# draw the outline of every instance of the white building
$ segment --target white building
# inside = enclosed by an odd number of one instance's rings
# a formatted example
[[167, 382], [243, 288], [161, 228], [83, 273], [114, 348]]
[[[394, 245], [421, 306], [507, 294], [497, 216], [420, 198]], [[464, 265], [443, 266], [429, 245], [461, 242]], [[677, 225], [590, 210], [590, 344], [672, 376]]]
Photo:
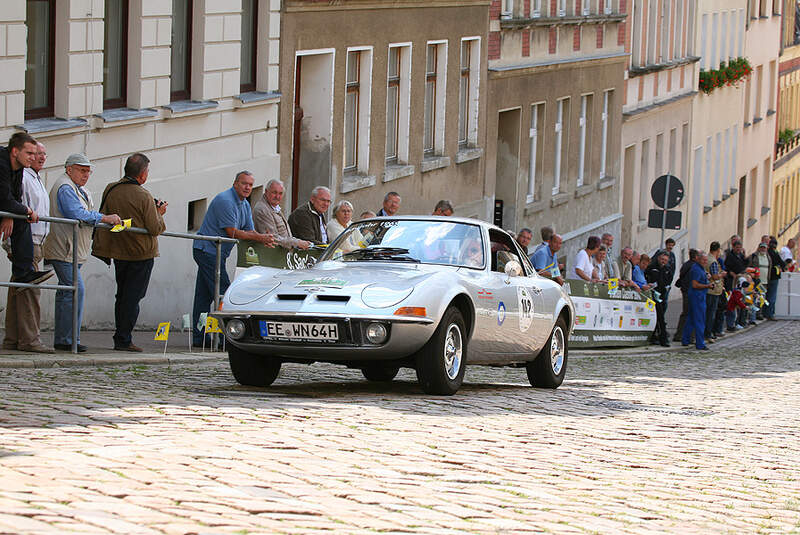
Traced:
[[[120, 178], [125, 160], [132, 152], [144, 152], [151, 160], [147, 189], [156, 197], [170, 202], [165, 219], [168, 230], [183, 232], [197, 230], [212, 197], [230, 186], [237, 170], [252, 170], [259, 184], [279, 176], [277, 145], [280, 0], [4, 0], [0, 18], [0, 140], [5, 141], [17, 130], [26, 130], [47, 146], [48, 160], [44, 174], [49, 187], [63, 171], [63, 162], [71, 152], [85, 152], [95, 165], [88, 187], [98, 206], [104, 186]], [[147, 297], [141, 303], [140, 325], [176, 320], [191, 309], [195, 272], [189, 240], [162, 238]], [[83, 327], [95, 328], [113, 325], [114, 273], [94, 258], [82, 268], [87, 290]], [[53, 291], [42, 296], [43, 326], [52, 325]], [[1, 276], [8, 280], [9, 263], [3, 263]]]

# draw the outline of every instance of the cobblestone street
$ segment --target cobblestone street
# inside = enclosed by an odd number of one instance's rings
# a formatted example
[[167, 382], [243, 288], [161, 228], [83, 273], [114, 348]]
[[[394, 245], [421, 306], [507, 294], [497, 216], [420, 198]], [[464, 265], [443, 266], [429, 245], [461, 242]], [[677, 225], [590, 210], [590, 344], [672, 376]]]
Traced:
[[406, 370], [389, 387], [367, 383], [358, 371], [323, 365], [286, 365], [274, 387], [248, 390], [235, 384], [225, 362], [138, 366], [3, 370], [0, 397], [0, 533], [374, 533], [485, 533], [800, 532], [800, 445], [797, 438], [800, 409], [799, 323], [776, 321], [713, 345], [710, 352], [687, 351], [644, 356], [573, 357], [564, 385], [554, 392], [529, 388], [524, 370], [470, 368], [465, 386], [451, 399], [422, 396], [412, 372]]

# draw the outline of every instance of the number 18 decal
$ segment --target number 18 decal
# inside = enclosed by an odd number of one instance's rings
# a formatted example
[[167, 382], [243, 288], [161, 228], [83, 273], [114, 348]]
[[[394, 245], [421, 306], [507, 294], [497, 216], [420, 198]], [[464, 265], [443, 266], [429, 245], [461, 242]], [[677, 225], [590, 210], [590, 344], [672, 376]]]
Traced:
[[521, 332], [526, 332], [529, 328], [532, 322], [533, 316], [533, 302], [530, 291], [528, 289], [521, 287], [517, 287], [517, 291], [519, 311], [519, 327]]

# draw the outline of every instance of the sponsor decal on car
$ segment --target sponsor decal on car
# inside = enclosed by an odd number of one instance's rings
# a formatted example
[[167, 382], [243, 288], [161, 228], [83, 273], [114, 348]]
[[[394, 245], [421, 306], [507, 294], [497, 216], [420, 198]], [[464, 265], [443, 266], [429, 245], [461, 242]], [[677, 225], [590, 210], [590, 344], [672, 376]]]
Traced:
[[639, 326], [649, 326], [650, 324], [650, 319], [648, 318], [640, 318], [639, 321]]
[[490, 300], [494, 298], [492, 292], [484, 289], [477, 292], [478, 298], [479, 299], [488, 299]]
[[506, 309], [505, 305], [503, 301], [500, 301], [498, 305], [497, 314], [497, 320], [498, 326], [502, 326], [505, 320], [506, 314]]
[[522, 287], [517, 287], [517, 291], [519, 314], [519, 328], [521, 332], [526, 332], [530, 327], [533, 317], [533, 302], [530, 291], [526, 288]]
[[347, 281], [331, 277], [322, 277], [320, 278], [310, 279], [306, 279], [302, 280], [296, 284], [296, 287], [301, 287], [318, 286], [336, 288], [341, 288], [347, 285]]

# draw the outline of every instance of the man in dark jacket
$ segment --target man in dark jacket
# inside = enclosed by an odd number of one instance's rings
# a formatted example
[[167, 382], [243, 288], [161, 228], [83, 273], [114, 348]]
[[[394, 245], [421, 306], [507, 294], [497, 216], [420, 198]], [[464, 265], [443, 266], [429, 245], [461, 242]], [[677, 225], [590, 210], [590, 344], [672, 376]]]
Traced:
[[666, 270], [665, 276], [667, 283], [666, 292], [663, 297], [663, 302], [665, 313], [668, 306], [668, 297], [674, 278], [676, 270], [676, 258], [673, 251], [676, 241], [672, 238], [667, 238], [664, 243], [664, 249], [658, 250], [654, 255], [653, 259], [657, 258], [659, 254], [663, 252], [667, 254], [667, 263], [664, 269]]
[[315, 244], [325, 244], [329, 242], [327, 231], [325, 215], [331, 203], [331, 196], [330, 191], [327, 187], [321, 186], [317, 186], [312, 190], [310, 200], [307, 204], [300, 206], [292, 212], [288, 218], [288, 222], [290, 227], [292, 236], [304, 240], [312, 242]]
[[682, 310], [677, 328], [672, 341], [678, 342], [682, 341], [682, 335], [689, 312], [689, 299], [688, 292], [690, 283], [689, 275], [692, 268], [696, 261], [698, 251], [695, 249], [689, 249], [689, 258], [681, 267], [678, 279], [676, 286], [680, 288], [682, 296]]
[[730, 293], [735, 286], [735, 282], [740, 274], [745, 273], [747, 266], [747, 261], [745, 257], [742, 242], [738, 240], [732, 242], [731, 248], [726, 253], [724, 261], [727, 273], [725, 280], [725, 289]]
[[34, 266], [34, 249], [30, 224], [38, 222], [38, 214], [31, 208], [22, 204], [22, 191], [23, 169], [34, 164], [37, 152], [37, 141], [26, 133], [19, 132], [11, 136], [7, 147], [0, 147], [0, 211], [27, 216], [28, 219], [4, 218], [0, 224], [0, 240], [10, 235], [12, 270], [12, 282], [38, 284], [52, 276], [53, 271], [35, 271]]
[[[781, 277], [781, 273], [785, 268], [785, 264], [777, 250], [778, 241], [773, 237], [770, 237], [768, 244], [768, 253], [771, 260], [771, 268], [768, 279], [766, 299], [768, 303], [763, 313], [767, 320], [774, 321], [775, 306], [775, 302], [777, 298], [779, 281]], [[767, 277], [762, 276], [763, 279], [767, 281]]]
[[645, 277], [648, 283], [655, 284], [653, 289], [661, 295], [660, 299], [656, 301], [655, 305], [657, 317], [656, 328], [652, 336], [651, 341], [665, 347], [669, 347], [668, 334], [666, 329], [665, 314], [665, 296], [670, 282], [668, 265], [669, 257], [666, 251], [658, 251], [645, 271]]

